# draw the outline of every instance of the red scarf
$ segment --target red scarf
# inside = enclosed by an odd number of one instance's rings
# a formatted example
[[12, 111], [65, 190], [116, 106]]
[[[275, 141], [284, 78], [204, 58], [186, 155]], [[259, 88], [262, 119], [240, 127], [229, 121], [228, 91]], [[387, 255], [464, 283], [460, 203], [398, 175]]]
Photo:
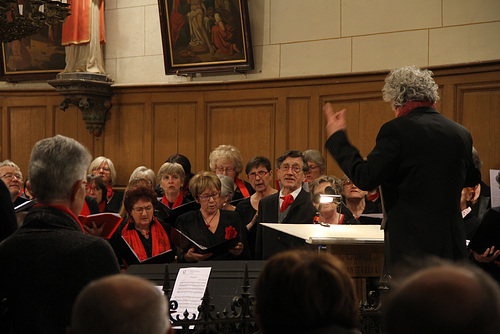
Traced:
[[83, 232], [85, 233], [85, 232], [77, 216], [68, 208], [62, 205], [50, 204], [36, 204], [35, 207], [46, 206], [58, 209], [58, 210], [62, 211], [68, 215], [76, 221], [80, 227]]
[[400, 107], [397, 113], [396, 117], [400, 117], [406, 115], [414, 109], [420, 107], [431, 107], [436, 108], [435, 104], [431, 102], [427, 101], [409, 101], [411, 102], [407, 102], [404, 106]]
[[171, 209], [173, 209], [181, 205], [183, 201], [184, 197], [182, 191], [176, 198], [171, 208], [167, 199], [165, 193], [162, 198], [161, 202]]
[[235, 178], [235, 182], [238, 187], [240, 190], [244, 198], [246, 198], [250, 196], [249, 192], [244, 183], [241, 179], [237, 178]]
[[112, 187], [113, 186], [109, 185], [106, 187], [107, 189], [106, 197], [108, 200], [109, 201], [113, 195], [114, 192]]
[[[152, 238], [152, 257], [160, 254], [171, 249], [171, 247], [168, 236], [164, 229], [154, 216], [152, 221], [151, 226], [150, 238]], [[142, 261], [148, 258], [146, 252], [138, 234], [139, 232], [135, 228], [131, 229], [128, 229], [129, 224], [134, 221], [130, 217], [122, 232], [123, 237], [131, 247], [137, 255], [140, 260]]]

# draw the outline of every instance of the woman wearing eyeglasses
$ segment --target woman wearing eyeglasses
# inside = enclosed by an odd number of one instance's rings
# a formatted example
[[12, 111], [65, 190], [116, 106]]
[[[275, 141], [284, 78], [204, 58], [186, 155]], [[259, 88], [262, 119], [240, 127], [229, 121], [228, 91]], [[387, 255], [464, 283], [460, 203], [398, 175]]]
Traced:
[[209, 164], [212, 171], [218, 175], [225, 175], [231, 177], [234, 181], [234, 193], [232, 199], [232, 204], [235, 205], [244, 198], [250, 197], [255, 191], [249, 183], [238, 178], [239, 173], [243, 170], [243, 160], [240, 151], [235, 147], [231, 145], [220, 145], [211, 152], [209, 156]]
[[277, 192], [278, 191], [270, 186], [273, 177], [271, 163], [266, 157], [260, 156], [256, 156], [247, 163], [245, 171], [252, 187], [257, 191], [251, 196], [240, 201], [235, 210], [240, 214], [242, 221], [248, 232], [247, 236], [251, 254], [253, 254], [256, 236], [256, 232], [255, 223], [257, 215], [258, 206], [261, 199]]
[[249, 254], [246, 245], [245, 235], [242, 232], [241, 218], [237, 212], [228, 210], [220, 210], [218, 204], [221, 188], [221, 183], [218, 177], [212, 172], [202, 172], [197, 174], [191, 179], [189, 187], [191, 193], [200, 205], [200, 209], [186, 213], [178, 217], [176, 223], [176, 227], [182, 232], [197, 243], [204, 246], [209, 247], [216, 245], [226, 240], [239, 236], [240, 240], [236, 246], [220, 254], [215, 255], [211, 253], [205, 254], [201, 254], [197, 253], [195, 248], [191, 248], [185, 252], [181, 251], [178, 258], [179, 262], [196, 262], [206, 260], [226, 260], [249, 259]]
[[[125, 194], [123, 204], [128, 215], [122, 228], [115, 232], [113, 244], [117, 245], [116, 238], [122, 237], [128, 244], [136, 254], [140, 261], [155, 256], [172, 249], [167, 231], [171, 231], [168, 224], [161, 222], [154, 217], [154, 207], [157, 203], [156, 192], [148, 185], [142, 184], [138, 184], [128, 189]], [[118, 257], [120, 251], [115, 247]]]
[[119, 213], [120, 209], [122, 205], [123, 197], [123, 192], [116, 191], [112, 187], [113, 182], [116, 181], [116, 171], [113, 164], [111, 160], [103, 156], [99, 156], [91, 163], [88, 169], [88, 174], [97, 175], [101, 177], [106, 187], [105, 191], [106, 205], [104, 212], [112, 212]]

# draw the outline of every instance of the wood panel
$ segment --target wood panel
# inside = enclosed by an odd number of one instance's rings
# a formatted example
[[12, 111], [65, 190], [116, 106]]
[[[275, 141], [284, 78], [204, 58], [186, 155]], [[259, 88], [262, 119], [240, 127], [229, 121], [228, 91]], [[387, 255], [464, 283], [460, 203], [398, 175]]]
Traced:
[[[37, 140], [59, 133], [75, 138], [89, 148], [94, 156], [105, 155], [114, 162], [118, 174], [117, 185], [125, 186], [132, 171], [141, 164], [157, 171], [168, 156], [174, 153], [184, 154], [191, 160], [193, 171], [208, 170], [208, 155], [213, 148], [221, 144], [231, 144], [240, 148], [245, 163], [255, 155], [265, 155], [274, 163], [275, 158], [288, 149], [318, 149], [327, 159], [327, 172], [341, 177], [342, 172], [323, 147], [326, 137], [321, 107], [326, 102], [332, 102], [335, 110], [347, 108], [348, 136], [365, 157], [375, 145], [375, 138], [381, 125], [394, 116], [391, 107], [383, 101], [381, 91], [386, 73], [366, 73], [360, 74], [224, 83], [204, 83], [135, 87], [114, 87], [113, 105], [102, 137], [93, 137], [87, 131], [81, 119], [81, 112], [74, 106], [64, 112], [59, 110], [59, 102], [63, 99], [53, 90], [5, 90], [0, 92], [1, 131], [0, 156], [2, 160], [9, 158], [18, 163], [26, 175], [31, 148]], [[484, 163], [483, 174], [486, 182], [489, 168], [500, 169], [500, 133], [497, 129], [500, 122], [500, 61], [488, 63], [433, 68], [441, 97], [437, 107], [445, 116], [463, 124], [471, 130], [475, 144]]]

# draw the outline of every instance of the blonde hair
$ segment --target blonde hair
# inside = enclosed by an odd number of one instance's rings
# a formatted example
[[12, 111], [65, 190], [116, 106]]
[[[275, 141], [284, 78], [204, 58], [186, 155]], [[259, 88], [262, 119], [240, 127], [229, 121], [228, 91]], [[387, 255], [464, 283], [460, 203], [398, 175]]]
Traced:
[[189, 189], [194, 198], [198, 198], [199, 194], [200, 194], [206, 189], [210, 188], [214, 188], [218, 191], [222, 190], [221, 189], [221, 181], [214, 172], [205, 171], [197, 174], [191, 179], [189, 185]]
[[100, 167], [105, 162], [107, 163], [110, 170], [111, 177], [110, 184], [112, 185], [113, 183], [116, 179], [116, 171], [114, 165], [111, 160], [103, 156], [99, 156], [92, 161], [88, 169], [87, 173], [89, 174], [93, 174], [93, 169], [96, 168]]
[[220, 145], [211, 152], [209, 156], [209, 167], [214, 173], [216, 168], [217, 163], [223, 160], [231, 160], [234, 164], [235, 172], [237, 176], [243, 169], [243, 161], [241, 153], [237, 148], [231, 145]]

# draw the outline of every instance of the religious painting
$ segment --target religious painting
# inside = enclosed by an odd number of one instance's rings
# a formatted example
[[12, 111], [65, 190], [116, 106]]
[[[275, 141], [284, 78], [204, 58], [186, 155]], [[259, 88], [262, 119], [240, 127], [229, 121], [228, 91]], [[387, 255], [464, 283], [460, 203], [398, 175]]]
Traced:
[[250, 33], [247, 0], [158, 0], [159, 6], [161, 30], [163, 43], [165, 74], [183, 74], [205, 72], [234, 71], [245, 71], [253, 69], [253, 56]]
[[7, 43], [2, 43], [2, 80], [13, 82], [33, 80], [40, 80], [55, 79], [56, 75], [65, 68], [65, 48], [61, 45], [62, 31], [62, 24], [58, 24], [53, 26], [45, 26], [36, 34], [29, 37]]

